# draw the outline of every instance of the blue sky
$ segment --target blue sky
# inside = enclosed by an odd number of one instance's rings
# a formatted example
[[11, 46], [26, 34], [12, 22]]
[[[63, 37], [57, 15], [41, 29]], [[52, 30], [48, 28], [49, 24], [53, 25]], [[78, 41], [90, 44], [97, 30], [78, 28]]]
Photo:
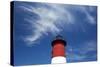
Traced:
[[52, 50], [51, 44], [52, 40], [56, 37], [55, 36], [59, 34], [63, 36], [63, 38], [67, 41], [66, 54], [67, 55], [66, 57], [67, 63], [75, 62], [92, 61], [96, 61], [97, 59], [97, 7], [95, 6], [74, 5], [62, 4], [41, 3], [31, 2], [21, 2], [15, 1], [14, 4], [14, 32], [13, 30], [14, 38], [14, 65], [24, 65], [43, 64], [50, 64], [51, 62], [51, 48]]

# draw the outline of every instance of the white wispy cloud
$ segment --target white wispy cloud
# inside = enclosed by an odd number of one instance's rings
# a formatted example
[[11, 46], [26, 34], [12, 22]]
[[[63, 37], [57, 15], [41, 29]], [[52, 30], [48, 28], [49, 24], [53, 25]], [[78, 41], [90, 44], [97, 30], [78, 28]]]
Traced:
[[[35, 7], [31, 5], [27, 5], [29, 6], [27, 8], [25, 5], [21, 6], [21, 8], [28, 12], [30, 12], [34, 15], [35, 14], [40, 18], [34, 22], [33, 23], [34, 19], [29, 20], [31, 19], [29, 18], [25, 18], [31, 25], [31, 26], [35, 28], [33, 29], [32, 27], [32, 31], [33, 33], [25, 38], [27, 40], [24, 40], [31, 44], [36, 42], [38, 39], [42, 38], [43, 35], [50, 35], [48, 34], [54, 35], [59, 34], [62, 30], [63, 32], [63, 29], [69, 30], [71, 28], [68, 28], [73, 26], [70, 26], [78, 23], [75, 23], [76, 17], [75, 15], [74, 17], [73, 11], [69, 10], [71, 9], [79, 11], [86, 15], [86, 16], [85, 20], [86, 18], [88, 19], [90, 24], [96, 24], [95, 21], [94, 17], [89, 14], [89, 13], [86, 8], [87, 7], [81, 6], [78, 7], [78, 6], [70, 8], [70, 6], [65, 5], [49, 4], [45, 4], [45, 6], [42, 5], [40, 6]], [[49, 7], [46, 7], [47, 6]]]
[[87, 58], [85, 57], [87, 56], [78, 54], [72, 53], [71, 53], [67, 55], [67, 60], [71, 62], [80, 61], [85, 59], [83, 58]]
[[90, 40], [92, 41], [88, 41], [82, 44], [83, 45], [85, 45], [83, 47], [78, 50], [80, 50], [83, 51], [79, 53], [87, 54], [89, 52], [98, 50], [97, 49], [97, 45], [96, 41]]
[[87, 19], [85, 19], [89, 22], [88, 23], [92, 24], [96, 24], [96, 22], [94, 16], [92, 16], [89, 12], [89, 11], [88, 10], [90, 10], [91, 11], [95, 10], [92, 8], [94, 7], [89, 7], [89, 9], [87, 10], [88, 9], [85, 7], [79, 7], [79, 10], [85, 14]]
[[76, 48], [71, 46], [68, 48], [68, 52], [66, 53], [67, 55], [67, 59], [70, 61], [77, 61], [86, 60], [84, 59], [88, 60], [89, 59], [85, 59], [89, 57], [90, 58], [96, 58], [96, 54], [95, 54], [91, 56], [87, 56], [91, 53], [88, 52], [93, 52], [97, 50], [97, 45], [96, 41], [91, 40], [89, 41], [88, 41], [81, 43], [79, 47]]

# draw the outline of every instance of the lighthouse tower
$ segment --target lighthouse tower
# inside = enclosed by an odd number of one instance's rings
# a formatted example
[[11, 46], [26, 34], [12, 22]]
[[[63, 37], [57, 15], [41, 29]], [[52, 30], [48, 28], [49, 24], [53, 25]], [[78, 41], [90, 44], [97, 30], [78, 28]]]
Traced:
[[63, 38], [63, 37], [59, 35], [57, 36], [56, 37], [52, 42], [52, 57], [51, 61], [52, 65], [54, 63], [66, 63], [66, 57], [65, 50], [66, 42]]

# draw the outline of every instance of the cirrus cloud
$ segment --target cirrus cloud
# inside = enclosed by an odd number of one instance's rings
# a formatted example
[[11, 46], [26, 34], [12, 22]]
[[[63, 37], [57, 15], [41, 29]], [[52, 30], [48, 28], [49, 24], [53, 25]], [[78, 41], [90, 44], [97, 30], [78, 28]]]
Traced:
[[[48, 4], [50, 3], [46, 4], [47, 3], [42, 4], [44, 3], [38, 4], [38, 2], [35, 8], [33, 5], [27, 5], [27, 6], [23, 4], [21, 7], [20, 5], [21, 9], [22, 9], [26, 11], [27, 13], [31, 13], [32, 15], [36, 14], [34, 15], [38, 16], [39, 19], [38, 19], [34, 21], [34, 18], [32, 19], [31, 20], [29, 16], [29, 18], [25, 18], [26, 21], [30, 23], [30, 26], [33, 28], [31, 29], [32, 31], [31, 35], [29, 35], [25, 38], [25, 42], [26, 41], [31, 44], [35, 43], [35, 42], [41, 38], [42, 38], [43, 35], [50, 35], [48, 34], [52, 35], [56, 35], [58, 34], [65, 29], [67, 30], [65, 31], [69, 31], [72, 27], [74, 31], [73, 25], [76, 25], [80, 23], [81, 22], [76, 22], [77, 20], [77, 14], [76, 16], [73, 10], [76, 10], [74, 11], [79, 12], [85, 15], [85, 17], [81, 19], [87, 20], [89, 22], [86, 22], [92, 25], [96, 24], [96, 20], [95, 20], [94, 16], [92, 16], [89, 12], [89, 11], [91, 12], [95, 9], [93, 8], [88, 6], [89, 8], [88, 10], [86, 6], [81, 6], [67, 5], [69, 6], [60, 4], [59, 5], [57, 4]], [[84, 26], [82, 27], [79, 29], [84, 28]]]

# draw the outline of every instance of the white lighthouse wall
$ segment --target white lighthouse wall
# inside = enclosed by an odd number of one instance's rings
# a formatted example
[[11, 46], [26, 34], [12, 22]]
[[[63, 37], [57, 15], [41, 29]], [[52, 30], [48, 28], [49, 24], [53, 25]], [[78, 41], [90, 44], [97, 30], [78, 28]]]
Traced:
[[66, 63], [66, 57], [59, 56], [57, 57], [53, 57], [51, 61], [51, 64], [63, 63]]

